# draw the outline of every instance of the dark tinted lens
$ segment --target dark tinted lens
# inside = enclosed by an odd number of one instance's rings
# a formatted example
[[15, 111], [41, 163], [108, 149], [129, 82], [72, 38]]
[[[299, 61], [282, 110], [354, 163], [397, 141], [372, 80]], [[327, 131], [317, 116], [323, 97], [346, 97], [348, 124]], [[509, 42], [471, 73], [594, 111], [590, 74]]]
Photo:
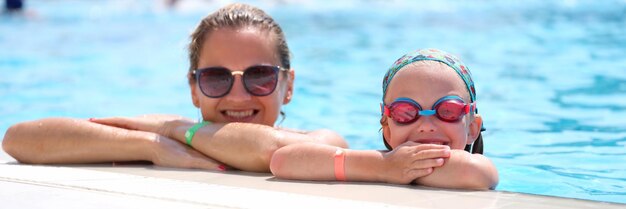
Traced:
[[436, 107], [435, 106], [437, 114], [438, 118], [444, 121], [451, 122], [455, 122], [460, 120], [462, 115], [464, 115], [465, 104], [460, 101], [456, 100], [450, 100], [439, 103]]
[[411, 123], [417, 120], [419, 111], [418, 107], [408, 102], [395, 102], [390, 105], [390, 114], [392, 119], [398, 123], [403, 124]]
[[223, 96], [229, 92], [233, 82], [233, 77], [231, 74], [230, 70], [223, 68], [210, 68], [208, 69], [200, 70], [197, 77], [200, 88], [203, 93], [204, 94], [209, 97], [219, 97]]
[[276, 87], [278, 79], [278, 68], [270, 66], [254, 66], [247, 69], [244, 74], [243, 78], [244, 84], [246, 88], [252, 95], [259, 96], [264, 96], [268, 95], [272, 93]]

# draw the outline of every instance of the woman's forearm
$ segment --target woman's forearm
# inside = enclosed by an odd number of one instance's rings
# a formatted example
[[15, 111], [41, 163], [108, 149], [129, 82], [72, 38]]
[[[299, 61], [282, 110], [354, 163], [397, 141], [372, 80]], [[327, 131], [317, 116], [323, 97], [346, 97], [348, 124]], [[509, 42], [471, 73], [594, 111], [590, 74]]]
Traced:
[[[212, 158], [235, 168], [247, 171], [262, 172], [269, 172], [269, 165], [271, 157], [277, 149], [286, 145], [290, 144], [306, 142], [311, 142], [314, 140], [309, 136], [303, 134], [278, 130], [272, 127], [257, 124], [243, 123], [229, 123], [225, 124], [211, 124], [203, 127], [198, 130], [193, 138], [192, 144], [193, 148]], [[186, 143], [185, 132], [194, 125], [192, 123], [182, 123], [176, 124], [176, 128], [172, 129], [171, 137], [184, 143]]]
[[25, 163], [45, 164], [52, 163], [88, 163], [120, 161], [150, 160], [150, 150], [148, 149], [150, 142], [149, 134], [145, 133], [107, 126], [94, 123], [81, 119], [59, 118], [50, 118], [16, 124], [10, 127], [5, 134], [3, 141], [3, 149], [10, 155], [19, 161]]

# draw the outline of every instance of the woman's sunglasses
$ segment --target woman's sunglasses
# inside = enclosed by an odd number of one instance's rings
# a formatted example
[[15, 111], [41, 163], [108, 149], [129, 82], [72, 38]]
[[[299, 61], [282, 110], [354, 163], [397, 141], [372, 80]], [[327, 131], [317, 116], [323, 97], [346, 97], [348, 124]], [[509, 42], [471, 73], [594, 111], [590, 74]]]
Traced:
[[235, 75], [241, 75], [245, 90], [252, 95], [257, 96], [266, 96], [272, 93], [275, 89], [277, 85], [279, 72], [288, 70], [278, 66], [260, 65], [256, 65], [247, 68], [243, 71], [232, 71], [227, 68], [221, 67], [210, 67], [192, 71], [192, 74], [196, 79], [202, 93], [208, 97], [215, 98], [223, 97], [229, 93], [232, 88], [235, 79]]
[[437, 101], [433, 106], [431, 110], [423, 110], [421, 106], [415, 101], [409, 98], [402, 97], [397, 99], [389, 105], [380, 104], [384, 115], [392, 118], [396, 122], [403, 125], [410, 124], [418, 120], [420, 116], [426, 116], [435, 115], [440, 120], [451, 123], [459, 122], [463, 116], [475, 110], [476, 106], [475, 103], [466, 104], [459, 96], [445, 96]]

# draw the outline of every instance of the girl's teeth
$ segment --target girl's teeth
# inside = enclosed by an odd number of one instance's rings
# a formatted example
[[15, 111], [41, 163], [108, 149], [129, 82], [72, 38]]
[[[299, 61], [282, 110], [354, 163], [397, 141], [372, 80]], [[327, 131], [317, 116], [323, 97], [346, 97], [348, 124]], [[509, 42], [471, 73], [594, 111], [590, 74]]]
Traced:
[[251, 116], [253, 114], [253, 110], [250, 110], [246, 111], [226, 111], [226, 115], [230, 117], [241, 118]]

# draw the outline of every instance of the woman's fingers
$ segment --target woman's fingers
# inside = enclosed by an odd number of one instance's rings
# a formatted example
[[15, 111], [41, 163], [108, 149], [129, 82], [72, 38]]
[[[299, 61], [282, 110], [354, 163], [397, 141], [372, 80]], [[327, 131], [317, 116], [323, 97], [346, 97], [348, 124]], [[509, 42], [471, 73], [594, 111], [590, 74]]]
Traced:
[[210, 158], [211, 157], [206, 156], [198, 151], [191, 148], [186, 145], [168, 138], [166, 137], [160, 137], [159, 144], [160, 142], [160, 148], [156, 155], [152, 161], [155, 165], [167, 167], [188, 168], [210, 170], [220, 171], [224, 171], [228, 168], [221, 163]]
[[136, 130], [136, 128], [132, 127], [129, 122], [129, 119], [125, 117], [110, 117], [108, 118], [90, 118], [89, 121], [92, 122], [104, 125], [112, 126], [125, 129]]
[[191, 161], [190, 168], [194, 168], [201, 169], [210, 170], [223, 171], [227, 170], [227, 167], [223, 164], [216, 161], [208, 157], [207, 157], [195, 150], [190, 150], [191, 154]]
[[192, 163], [190, 168], [202, 169], [209, 170], [222, 171], [226, 171], [227, 169], [228, 168], [224, 165], [215, 161], [209, 159], [201, 158], [195, 158]]

